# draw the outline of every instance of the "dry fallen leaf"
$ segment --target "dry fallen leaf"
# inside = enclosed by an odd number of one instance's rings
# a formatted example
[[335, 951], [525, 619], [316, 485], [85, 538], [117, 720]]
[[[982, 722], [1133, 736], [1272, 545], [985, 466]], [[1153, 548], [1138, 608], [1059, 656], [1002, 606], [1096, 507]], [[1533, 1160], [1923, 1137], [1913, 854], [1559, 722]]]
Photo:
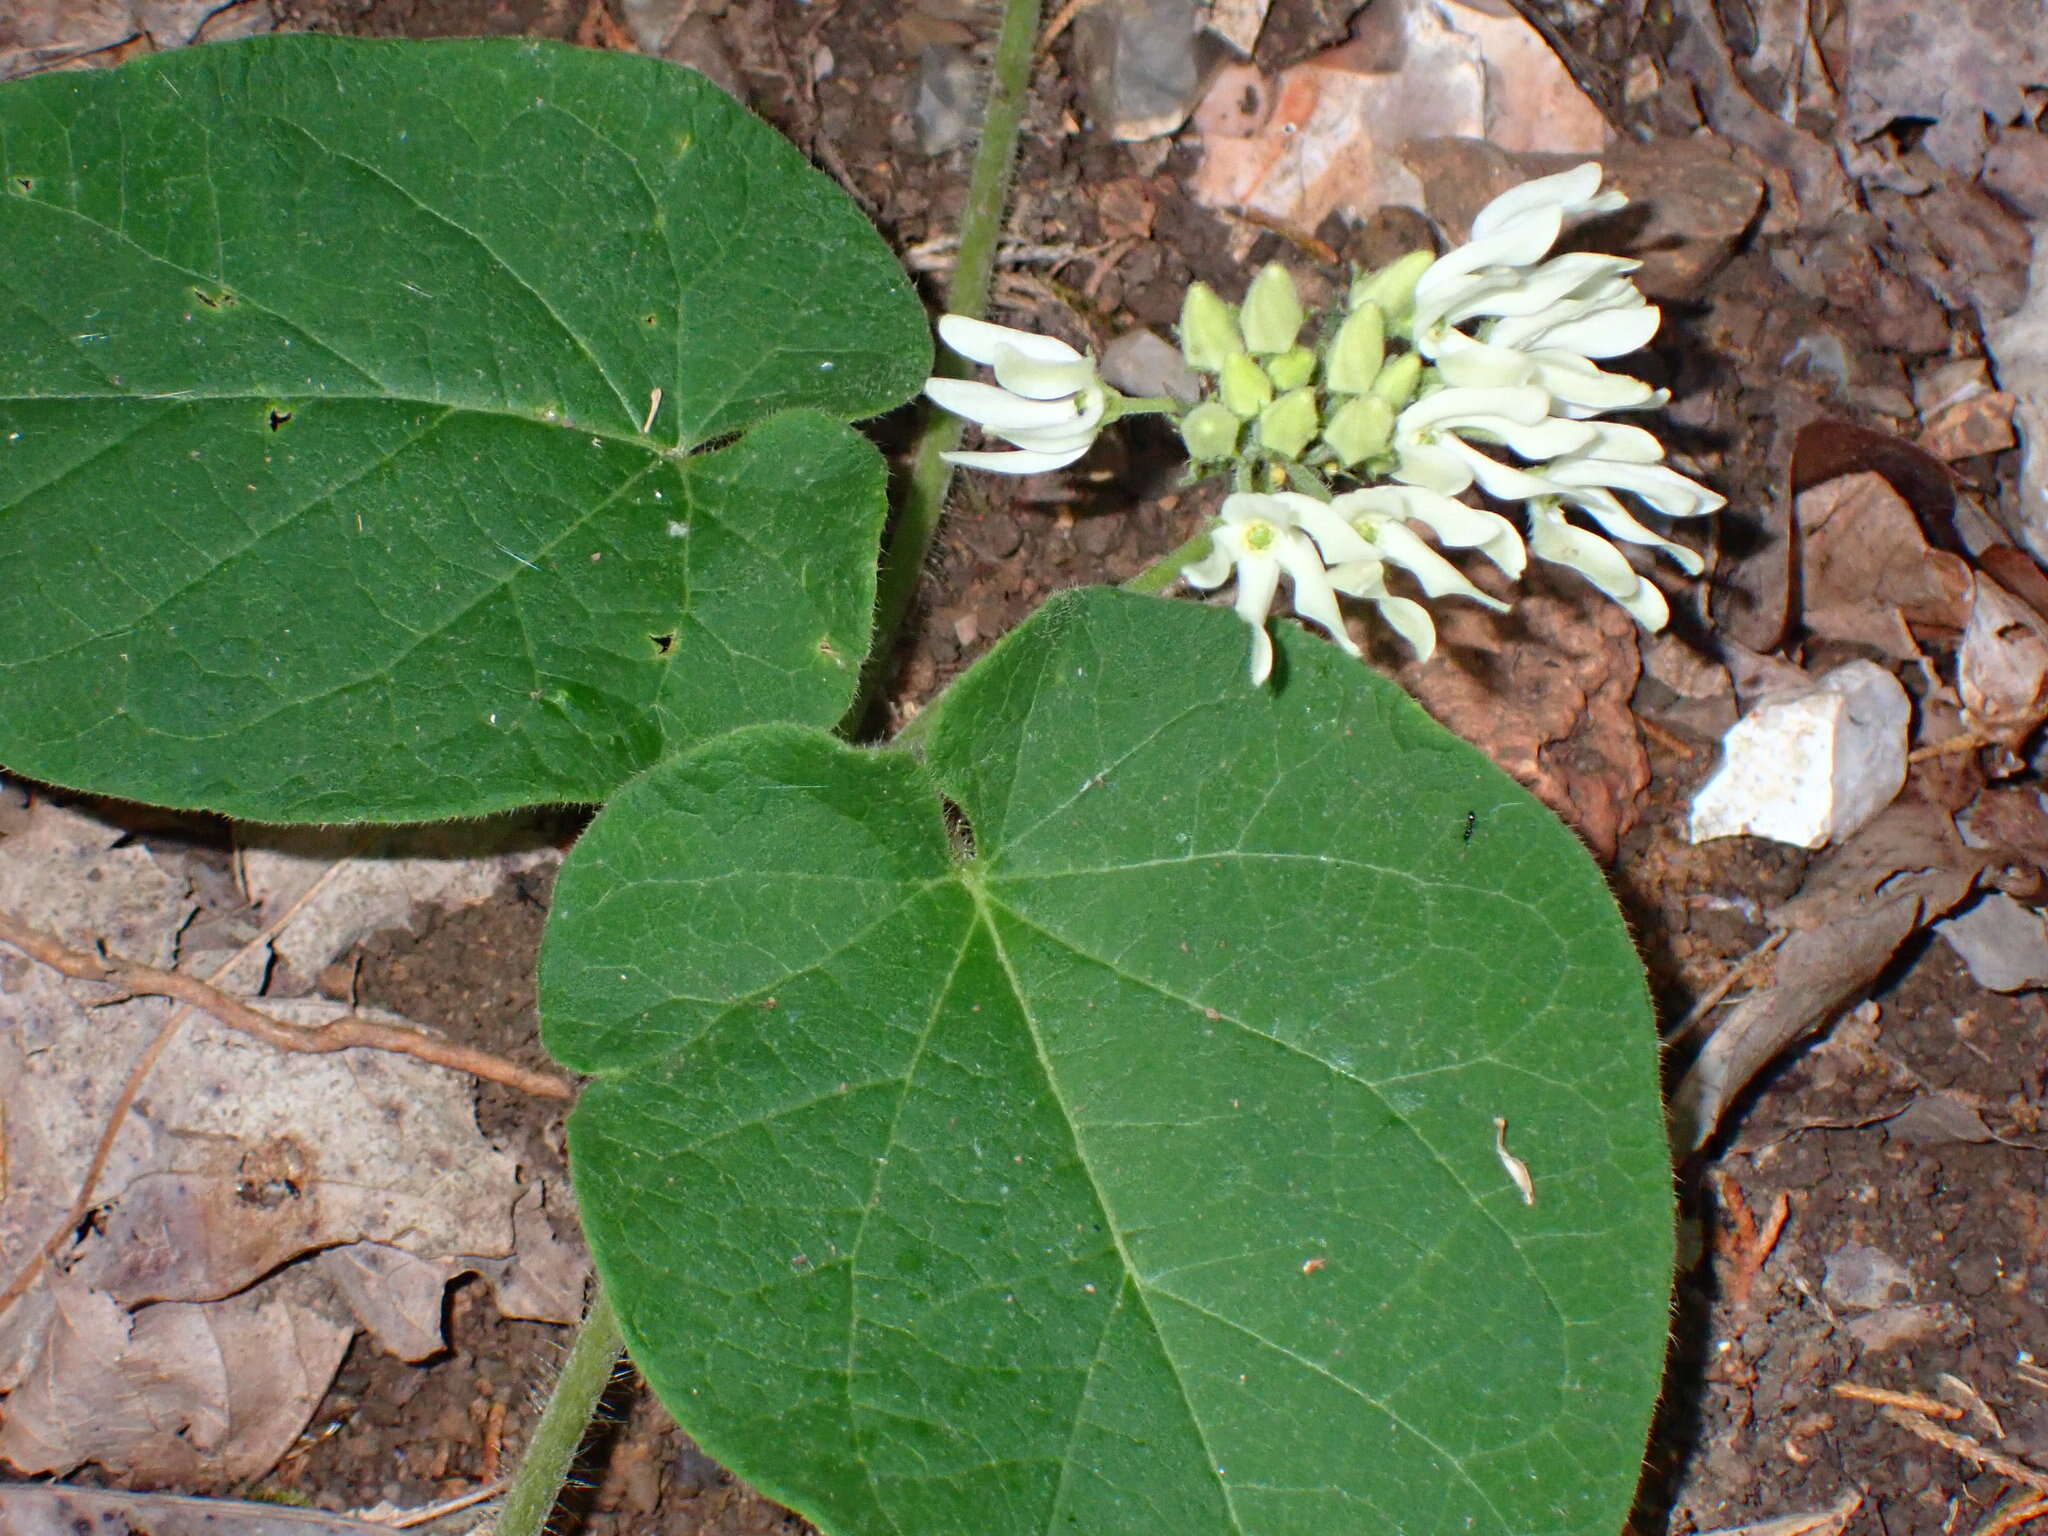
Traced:
[[1472, 603], [1444, 604], [1435, 612], [1440, 644], [1430, 664], [1402, 668], [1400, 679], [1436, 719], [1483, 750], [1577, 831], [1602, 860], [1611, 859], [1626, 831], [1634, 824], [1650, 770], [1628, 702], [1641, 672], [1637, 628], [1624, 612], [1579, 582], [1539, 564], [1530, 571], [1509, 615], [1497, 615]]
[[1361, 218], [1386, 205], [1423, 206], [1422, 186], [1399, 156], [1411, 140], [1435, 137], [1478, 138], [1507, 151], [1597, 155], [1609, 138], [1606, 122], [1538, 33], [1512, 10], [1454, 0], [1378, 0], [1364, 12], [1352, 41], [1289, 69], [1258, 91], [1263, 111], [1247, 115], [1238, 110], [1248, 86], [1242, 71], [1225, 71], [1196, 112], [1203, 131], [1203, 161], [1191, 189], [1205, 206], [1237, 208], [1306, 234], [1339, 209]]
[[1922, 652], [1908, 626], [1961, 630], [1967, 613], [1972, 581], [1969, 565], [1958, 555], [1928, 548], [1913, 510], [1882, 474], [1866, 472], [1838, 476], [1797, 494], [1794, 506], [1801, 537], [1802, 618], [1808, 630], [1822, 638], [1868, 645], [1899, 661], [1913, 660]]
[[2016, 749], [2048, 716], [2048, 621], [1985, 575], [1974, 579], [1968, 619], [1957, 660], [1957, 684], [1963, 707], [1962, 722], [1972, 734]]
[[[471, 1080], [406, 1056], [363, 1049], [314, 1056], [282, 1053], [197, 1015], [186, 1020], [144, 1083], [94, 1187], [92, 1218], [66, 1234], [36, 1283], [0, 1317], [0, 1455], [27, 1473], [64, 1472], [90, 1458], [117, 1475], [198, 1485], [257, 1475], [301, 1432], [357, 1326], [369, 1326], [392, 1351], [415, 1356], [438, 1347], [442, 1292], [452, 1276], [475, 1270], [497, 1284], [503, 1309], [569, 1321], [580, 1302], [580, 1253], [552, 1236], [539, 1187], [522, 1182], [516, 1160], [478, 1132]], [[134, 1062], [169, 1014], [162, 999], [107, 1001], [108, 987], [67, 980], [10, 950], [0, 953], [0, 1114], [8, 1178], [0, 1193], [0, 1285], [31, 1264], [67, 1216]], [[195, 903], [143, 846], [120, 847], [124, 829], [42, 801], [0, 845], [0, 908], [79, 947], [100, 939], [121, 955], [167, 966]], [[263, 999], [263, 1009], [292, 1023], [316, 1024], [343, 1010], [325, 999]]]
[[1966, 848], [1948, 815], [1923, 801], [1901, 800], [1811, 869], [1799, 894], [1766, 917], [1772, 925], [1792, 930], [1774, 957], [1773, 975], [1721, 1017], [1671, 1096], [1670, 1114], [1674, 1147], [1691, 1150], [1712, 1137], [1728, 1107], [1763, 1068], [1868, 987], [1908, 936], [1962, 901], [1993, 854]]

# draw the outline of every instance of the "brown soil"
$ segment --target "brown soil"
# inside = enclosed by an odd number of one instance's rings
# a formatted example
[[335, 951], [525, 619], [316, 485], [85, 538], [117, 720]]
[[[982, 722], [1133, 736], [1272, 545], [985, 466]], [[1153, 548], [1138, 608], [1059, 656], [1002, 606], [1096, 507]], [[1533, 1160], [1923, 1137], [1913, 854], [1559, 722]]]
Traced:
[[[1850, 1530], [1932, 1536], [1975, 1530], [2006, 1483], [1832, 1390], [1845, 1380], [1927, 1393], [1951, 1376], [1979, 1394], [2014, 1452], [2048, 1466], [2048, 1394], [2014, 1369], [2048, 1357], [2047, 1011], [2039, 997], [1987, 996], [1939, 943], [1904, 958], [1874, 1002], [1757, 1088], [1723, 1149], [1681, 1170], [1686, 1246], [1667, 1393], [1649, 1455], [1635, 1528], [1678, 1535], [1823, 1509], [1851, 1489], [1866, 1500]], [[1171, 446], [1137, 432], [1095, 454], [1083, 475], [1053, 482], [982, 479], [963, 485], [937, 547], [917, 623], [900, 647], [895, 711], [921, 703], [1055, 589], [1127, 577], [1192, 531], [1208, 493], [1175, 491]], [[523, 1443], [563, 1342], [559, 1329], [501, 1320], [478, 1287], [451, 1294], [448, 1354], [416, 1367], [357, 1344], [309, 1432], [262, 1487], [332, 1508], [424, 1504], [502, 1475]], [[848, 186], [899, 250], [951, 231], [966, 178], [966, 151], [930, 158], [917, 151], [906, 109], [917, 54], [902, 6], [880, 0], [729, 0], [715, 8], [717, 58], [749, 100]], [[1009, 273], [998, 288], [1006, 314], [1098, 344], [1132, 323], [1167, 325], [1191, 276], [1236, 292], [1249, 265], [1228, 258], [1229, 229], [1180, 193], [1195, 151], [1147, 152], [1080, 131], [1065, 44], [1039, 68], [1010, 232], [1024, 242], [1094, 249], [1113, 239], [1100, 189], [1117, 183], [1153, 207], [1152, 225], [1109, 264], [1090, 258]], [[1757, 909], [1796, 890], [1805, 860], [1740, 838], [1692, 849], [1680, 835], [1684, 801], [1713, 758], [1708, 736], [1656, 748], [1650, 801], [1615, 870], [1666, 1014], [1674, 1018], [1765, 935]], [[360, 997], [538, 1064], [531, 975], [547, 893], [528, 887], [365, 946]], [[808, 1531], [704, 1459], [643, 1391], [622, 1382], [613, 1419], [594, 1436], [579, 1506], [556, 1528], [605, 1535]], [[1726, 441], [1745, 422], [1770, 446], [1758, 361], [1800, 320], [1766, 263], [1737, 263], [1659, 347], [1671, 377], [1716, 379], [1714, 430]], [[370, 35], [607, 35], [583, 0], [283, 0], [285, 25]], [[1906, 1270], [1921, 1332], [1879, 1338], [1830, 1302], [1823, 1268], [1850, 1243], [1882, 1251]], [[1597, 18], [1564, 38], [1603, 99], [1613, 101], [1636, 56], [1662, 48], [1655, 26], [1628, 33]], [[560, 1113], [486, 1087], [484, 1126], [541, 1167], [561, 1160]], [[1343, 30], [1314, 0], [1278, 0], [1261, 51], [1264, 65], [1298, 58]], [[1894, 1115], [1934, 1093], [1964, 1096], [2000, 1140], [1965, 1139]], [[1728, 457], [1716, 481], [1739, 509], [1770, 500], [1762, 451]], [[1669, 91], [1628, 111], [1646, 133], [1689, 134], [1697, 118]], [[933, 5], [939, 23], [979, 40], [991, 27], [982, 11]], [[1249, 263], [1291, 251], [1268, 235]], [[1773, 1244], [1761, 1240], [1781, 1199], [1786, 1214]], [[1956, 1428], [1988, 1435], [1974, 1408]], [[1969, 322], [1944, 315], [1968, 352]]]

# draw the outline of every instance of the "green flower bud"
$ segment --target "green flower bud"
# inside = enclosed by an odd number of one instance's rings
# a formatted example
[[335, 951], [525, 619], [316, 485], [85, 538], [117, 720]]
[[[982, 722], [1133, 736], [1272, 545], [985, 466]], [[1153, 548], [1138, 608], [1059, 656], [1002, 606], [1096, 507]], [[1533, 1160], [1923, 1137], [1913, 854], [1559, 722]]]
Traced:
[[1337, 409], [1322, 433], [1322, 440], [1347, 469], [1384, 452], [1390, 444], [1395, 416], [1394, 408], [1385, 400], [1373, 395], [1365, 395], [1347, 400]]
[[1298, 346], [1267, 360], [1265, 370], [1277, 390], [1284, 392], [1308, 384], [1314, 377], [1316, 365], [1315, 354], [1307, 348]]
[[1258, 438], [1261, 446], [1275, 455], [1289, 459], [1299, 458], [1315, 436], [1319, 425], [1313, 390], [1299, 387], [1281, 396], [1266, 407], [1259, 417]]
[[1274, 398], [1273, 386], [1267, 375], [1248, 354], [1241, 352], [1224, 360], [1220, 374], [1220, 393], [1223, 404], [1241, 419], [1249, 420], [1258, 415]]
[[1419, 354], [1411, 351], [1402, 354], [1386, 362], [1372, 383], [1370, 393], [1397, 408], [1409, 403], [1421, 380], [1423, 361]]
[[1366, 303], [1378, 304], [1385, 318], [1397, 329], [1411, 311], [1416, 281], [1436, 259], [1429, 251], [1414, 251], [1376, 272], [1361, 275], [1353, 284], [1349, 297], [1349, 307], [1355, 309]]
[[1331, 391], [1362, 396], [1370, 389], [1381, 368], [1385, 353], [1384, 313], [1376, 302], [1368, 301], [1355, 307], [1340, 327], [1327, 355], [1325, 383]]
[[1241, 422], [1227, 407], [1213, 400], [1200, 403], [1182, 419], [1179, 430], [1192, 460], [1198, 464], [1227, 460], [1236, 455]]
[[1258, 272], [1249, 286], [1241, 312], [1245, 345], [1254, 353], [1264, 355], [1285, 353], [1294, 347], [1304, 316], [1293, 279], [1283, 266], [1270, 262]]
[[1204, 283], [1196, 282], [1190, 286], [1185, 294], [1179, 327], [1183, 355], [1190, 367], [1201, 372], [1216, 373], [1222, 370], [1227, 360], [1244, 354], [1245, 347], [1233, 309]]

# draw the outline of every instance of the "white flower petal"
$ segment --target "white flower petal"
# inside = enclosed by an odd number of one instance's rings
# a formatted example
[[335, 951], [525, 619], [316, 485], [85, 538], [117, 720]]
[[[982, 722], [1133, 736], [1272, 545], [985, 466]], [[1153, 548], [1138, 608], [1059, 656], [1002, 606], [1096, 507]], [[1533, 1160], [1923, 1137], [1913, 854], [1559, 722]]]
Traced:
[[1212, 590], [1231, 578], [1237, 556], [1236, 549], [1216, 534], [1212, 534], [1210, 552], [1201, 560], [1182, 567], [1180, 575], [1189, 585], [1205, 590]]
[[1546, 475], [1556, 486], [1573, 487], [1601, 486], [1631, 492], [1662, 514], [1677, 517], [1705, 516], [1726, 506], [1725, 498], [1665, 466], [1585, 458], [1564, 459], [1546, 466]]
[[1391, 473], [1395, 479], [1449, 497], [1457, 496], [1470, 488], [1475, 477], [1464, 456], [1438, 444], [1417, 442], [1397, 445], [1395, 463]]
[[1498, 611], [1506, 611], [1507, 605], [1478, 589], [1453, 565], [1418, 536], [1399, 523], [1389, 523], [1378, 530], [1378, 539], [1385, 561], [1400, 566], [1411, 574], [1427, 596], [1433, 599], [1451, 595], [1466, 597]]
[[1433, 653], [1436, 639], [1434, 626], [1425, 607], [1412, 600], [1391, 595], [1384, 585], [1384, 567], [1376, 558], [1345, 563], [1330, 573], [1333, 587], [1337, 590], [1372, 602], [1383, 620], [1426, 662]]
[[1638, 521], [1611, 493], [1598, 487], [1563, 491], [1563, 499], [1591, 515], [1611, 537], [1661, 551], [1689, 575], [1698, 576], [1704, 568], [1704, 562], [1697, 553], [1654, 532]]
[[1090, 445], [1084, 444], [1078, 448], [1064, 452], [1021, 450], [1009, 452], [949, 452], [942, 455], [946, 462], [962, 467], [1012, 474], [1039, 474], [1062, 468], [1083, 456]]
[[1489, 202], [1473, 219], [1471, 229], [1474, 238], [1483, 238], [1534, 208], [1551, 205], [1571, 214], [1610, 211], [1626, 204], [1619, 192], [1599, 193], [1603, 170], [1598, 163], [1589, 161], [1569, 170], [1519, 183]]
[[1306, 534], [1294, 530], [1280, 541], [1277, 559], [1291, 581], [1293, 606], [1297, 615], [1320, 626], [1340, 648], [1355, 657], [1360, 655], [1359, 649], [1346, 630], [1323, 560]]
[[1253, 629], [1253, 646], [1250, 666], [1251, 680], [1255, 686], [1264, 683], [1270, 675], [1273, 656], [1271, 640], [1265, 626], [1280, 577], [1280, 562], [1269, 552], [1246, 551], [1237, 563], [1237, 592], [1233, 606], [1236, 613]]
[[1420, 522], [1429, 528], [1445, 547], [1476, 549], [1509, 576], [1518, 579], [1526, 565], [1526, 553], [1518, 529], [1501, 515], [1415, 485], [1378, 485], [1335, 498], [1332, 504], [1344, 517], [1374, 516]]
[[1051, 363], [1068, 363], [1084, 360], [1082, 354], [1064, 342], [1055, 338], [954, 314], [939, 317], [937, 328], [940, 338], [951, 350], [977, 363], [993, 366], [1003, 349], [1009, 349], [1025, 358]]
[[1546, 419], [1550, 402], [1544, 391], [1533, 386], [1485, 388], [1445, 388], [1423, 396], [1406, 407], [1396, 419], [1396, 438], [1417, 435], [1443, 426], [1490, 423], [1506, 426], [1534, 426]]
[[971, 381], [937, 377], [926, 380], [924, 394], [944, 410], [997, 432], [1051, 427], [1064, 428], [1080, 420], [1075, 407], [1069, 400], [1029, 400], [992, 385]]
[[1373, 556], [1373, 549], [1340, 511], [1335, 502], [1326, 503], [1307, 496], [1299, 496], [1301, 506], [1297, 508], [1298, 526], [1313, 539], [1326, 565]]
[[1668, 620], [1668, 607], [1658, 589], [1639, 575], [1620, 552], [1604, 540], [1567, 522], [1557, 508], [1538, 505], [1530, 507], [1530, 548], [1539, 558], [1575, 569], [1602, 592], [1625, 609], [1646, 629], [1660, 630]]
[[1017, 394], [1033, 400], [1051, 400], [1075, 395], [1094, 383], [1096, 374], [1095, 362], [1084, 357], [1071, 361], [1049, 361], [1029, 356], [1009, 346], [999, 350], [992, 364], [998, 383]]

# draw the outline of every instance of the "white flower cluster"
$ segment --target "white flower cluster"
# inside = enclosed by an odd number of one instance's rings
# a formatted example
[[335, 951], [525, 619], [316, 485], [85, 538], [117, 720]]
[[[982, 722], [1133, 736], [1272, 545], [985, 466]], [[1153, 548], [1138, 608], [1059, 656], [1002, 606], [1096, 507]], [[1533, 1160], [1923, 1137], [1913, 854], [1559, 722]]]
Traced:
[[[1181, 432], [1198, 467], [1231, 465], [1240, 488], [1224, 502], [1208, 555], [1180, 572], [1190, 585], [1213, 589], [1236, 577], [1236, 609], [1254, 629], [1252, 679], [1264, 682], [1273, 657], [1264, 622], [1284, 574], [1297, 612], [1355, 654], [1338, 605], [1339, 593], [1366, 600], [1422, 657], [1434, 650], [1435, 628], [1423, 604], [1389, 590], [1390, 565], [1427, 598], [1463, 596], [1500, 609], [1414, 530], [1422, 526], [1445, 548], [1476, 550], [1514, 580], [1530, 556], [1571, 567], [1651, 630], [1669, 619], [1664, 598], [1609, 539], [1656, 548], [1696, 575], [1699, 558], [1644, 526], [1621, 500], [1622, 493], [1669, 517], [1708, 515], [1725, 500], [1664, 465], [1662, 446], [1650, 431], [1601, 418], [1663, 404], [1665, 393], [1598, 364], [1644, 346], [1661, 319], [1630, 278], [1638, 262], [1594, 253], [1549, 254], [1569, 221], [1621, 207], [1621, 193], [1600, 190], [1601, 168], [1592, 163], [1515, 187], [1480, 211], [1468, 243], [1434, 260], [1418, 252], [1354, 283], [1342, 317], [1319, 346], [1301, 344], [1302, 310], [1284, 268], [1262, 270], [1238, 309], [1198, 283], [1189, 292], [1180, 338], [1190, 366], [1214, 379], [1215, 395], [1180, 415]], [[1098, 381], [1092, 361], [1062, 342], [950, 315], [938, 327], [952, 350], [995, 369], [997, 386], [934, 378], [925, 387], [932, 400], [1013, 444], [1018, 452], [948, 454], [959, 465], [1022, 473], [1049, 471], [1081, 457], [1108, 419], [1170, 403], [1126, 401]], [[1459, 499], [1475, 488], [1498, 501], [1522, 504], [1528, 530]], [[1305, 494], [1326, 476], [1384, 482], [1325, 496]], [[1607, 537], [1569, 520], [1569, 510], [1588, 516]]]
[[938, 377], [927, 379], [924, 393], [942, 408], [1015, 445], [1015, 452], [950, 452], [943, 457], [959, 466], [1028, 475], [1061, 468], [1084, 455], [1102, 428], [1111, 392], [1097, 380], [1094, 362], [1060, 340], [949, 313], [938, 321], [940, 339], [957, 354], [993, 369], [998, 385]]

